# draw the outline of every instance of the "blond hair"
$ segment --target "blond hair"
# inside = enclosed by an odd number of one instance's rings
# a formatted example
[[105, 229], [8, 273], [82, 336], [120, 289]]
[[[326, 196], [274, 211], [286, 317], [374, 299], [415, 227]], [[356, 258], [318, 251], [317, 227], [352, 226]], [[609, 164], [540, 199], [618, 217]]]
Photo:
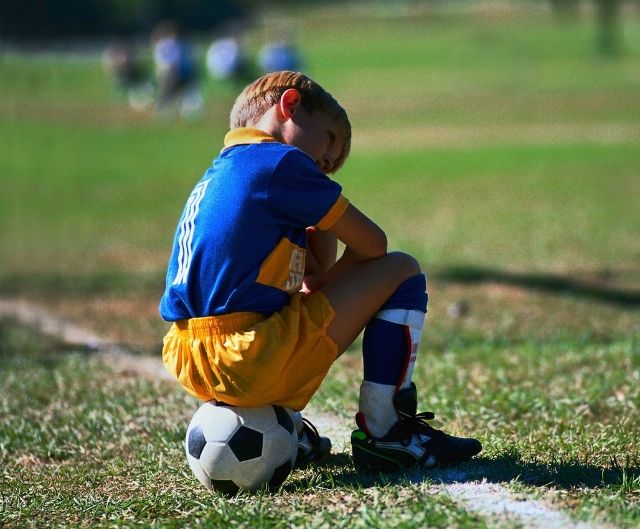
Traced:
[[319, 111], [325, 114], [340, 124], [343, 130], [341, 151], [330, 171], [334, 172], [342, 166], [349, 154], [351, 141], [351, 126], [346, 112], [333, 97], [318, 84], [300, 72], [284, 71], [279, 71], [262, 76], [244, 88], [237, 98], [232, 108], [230, 116], [230, 129], [250, 126], [258, 121], [273, 105], [277, 104], [285, 91], [292, 88], [296, 89], [301, 95], [301, 104], [305, 111], [312, 113]]

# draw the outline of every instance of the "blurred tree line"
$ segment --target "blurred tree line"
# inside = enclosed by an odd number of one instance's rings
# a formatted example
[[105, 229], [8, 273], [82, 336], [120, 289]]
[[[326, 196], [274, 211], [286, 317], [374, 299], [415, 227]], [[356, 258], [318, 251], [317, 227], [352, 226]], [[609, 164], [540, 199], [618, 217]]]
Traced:
[[0, 0], [0, 38], [15, 41], [31, 41], [41, 39], [87, 37], [105, 35], [125, 35], [150, 31], [158, 22], [168, 19], [176, 20], [183, 26], [191, 30], [209, 30], [228, 20], [244, 16], [246, 9], [241, 3], [230, 0]]
[[[160, 20], [173, 19], [189, 30], [211, 30], [231, 19], [239, 19], [257, 11], [263, 11], [275, 6], [297, 6], [327, 4], [337, 0], [0, 0], [0, 39], [19, 41], [31, 41], [40, 39], [84, 37], [103, 35], [124, 35], [150, 31]], [[591, 2], [595, 5], [598, 14], [600, 51], [608, 55], [615, 55], [620, 47], [620, 32], [619, 28], [622, 4], [626, 1], [640, 2], [640, 0], [529, 0], [533, 2], [549, 2], [556, 13], [563, 17], [578, 15], [581, 5]], [[403, 0], [403, 4], [423, 2], [442, 5], [454, 0]], [[374, 5], [382, 0], [368, 0]]]
[[[593, 0], [598, 14], [599, 32], [598, 43], [600, 51], [606, 55], [616, 55], [620, 50], [620, 29], [619, 27], [623, 0]], [[576, 16], [582, 3], [581, 0], [549, 0], [555, 13], [561, 17], [569, 17]]]

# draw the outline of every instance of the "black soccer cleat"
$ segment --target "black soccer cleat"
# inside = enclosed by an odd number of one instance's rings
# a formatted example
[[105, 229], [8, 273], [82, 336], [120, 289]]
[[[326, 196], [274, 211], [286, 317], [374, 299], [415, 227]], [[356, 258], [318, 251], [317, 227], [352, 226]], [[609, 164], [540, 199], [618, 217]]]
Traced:
[[416, 466], [426, 468], [449, 465], [469, 459], [483, 450], [481, 444], [477, 439], [456, 437], [445, 433], [430, 426], [426, 421], [434, 418], [434, 414], [430, 412], [416, 413], [417, 397], [415, 386], [413, 382], [411, 387], [397, 392], [394, 398], [394, 404], [400, 417], [398, 421], [384, 437], [376, 438], [368, 433], [363, 415], [358, 412], [356, 419], [359, 429], [352, 432], [351, 440], [354, 463], [357, 471], [384, 472], [392, 472]]
[[298, 435], [298, 449], [295, 466], [294, 468], [300, 468], [312, 463], [320, 460], [330, 453], [332, 445], [330, 439], [320, 435], [314, 425], [307, 419], [303, 417], [303, 429]]

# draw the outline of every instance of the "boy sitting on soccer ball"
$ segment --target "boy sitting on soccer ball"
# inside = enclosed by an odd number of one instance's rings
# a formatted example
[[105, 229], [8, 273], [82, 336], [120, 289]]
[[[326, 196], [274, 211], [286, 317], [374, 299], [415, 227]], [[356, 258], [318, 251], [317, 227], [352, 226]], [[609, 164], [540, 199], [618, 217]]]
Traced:
[[[166, 367], [193, 396], [244, 408], [276, 403], [296, 411], [302, 410], [320, 385], [330, 367], [364, 329], [363, 349], [364, 373], [352, 442], [354, 461], [358, 469], [388, 471], [419, 465], [426, 467], [466, 460], [482, 450], [477, 439], [453, 437], [427, 425], [430, 413], [417, 414], [416, 389], [411, 379], [427, 307], [426, 280], [415, 258], [399, 252], [388, 253], [385, 232], [343, 197], [341, 186], [327, 176], [341, 168], [350, 151], [351, 127], [346, 113], [330, 94], [303, 74], [284, 71], [265, 75], [246, 87], [234, 103], [223, 149], [192, 191], [179, 222], [160, 308], [163, 318], [174, 323], [164, 339], [163, 359]], [[298, 414], [299, 450], [297, 466], [319, 459], [328, 453], [332, 443]], [[337, 261], [337, 239], [346, 247]]]

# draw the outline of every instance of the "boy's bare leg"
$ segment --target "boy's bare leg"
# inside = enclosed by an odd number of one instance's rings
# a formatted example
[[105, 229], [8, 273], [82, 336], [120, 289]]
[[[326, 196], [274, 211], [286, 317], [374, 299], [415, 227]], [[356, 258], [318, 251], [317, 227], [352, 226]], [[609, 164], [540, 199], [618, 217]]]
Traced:
[[321, 290], [327, 297], [336, 313], [335, 317], [327, 329], [327, 333], [338, 345], [339, 354], [343, 353], [353, 342], [369, 321], [404, 280], [421, 273], [420, 267], [417, 261], [408, 254], [399, 253], [390, 253], [378, 258], [356, 265], [334, 281], [324, 286]]
[[[328, 334], [337, 342], [339, 355], [344, 352], [403, 280], [420, 273], [420, 268], [416, 260], [406, 254], [392, 253], [376, 259], [355, 265], [340, 276], [319, 290], [326, 295], [336, 312], [336, 316], [328, 328]], [[298, 414], [299, 450], [296, 467], [321, 458], [331, 449], [331, 443], [328, 438], [320, 436], [315, 428], [307, 420], [304, 425], [302, 416]]]
[[[396, 253], [355, 265], [320, 290], [327, 296], [337, 314], [328, 329], [328, 333], [337, 343], [341, 354], [366, 326], [363, 341], [364, 378], [360, 387], [359, 410], [355, 420], [359, 428], [353, 432], [351, 440], [355, 467], [360, 470], [393, 471], [415, 465], [429, 467], [438, 464], [442, 465], [465, 460], [480, 452], [482, 446], [476, 439], [455, 437], [433, 428], [425, 421], [434, 416], [429, 412], [417, 414], [417, 392], [411, 376], [424, 320], [427, 300], [425, 279], [416, 260], [406, 254]], [[406, 360], [404, 371], [399, 370], [398, 355]], [[406, 332], [398, 332], [397, 327], [404, 327]]]

